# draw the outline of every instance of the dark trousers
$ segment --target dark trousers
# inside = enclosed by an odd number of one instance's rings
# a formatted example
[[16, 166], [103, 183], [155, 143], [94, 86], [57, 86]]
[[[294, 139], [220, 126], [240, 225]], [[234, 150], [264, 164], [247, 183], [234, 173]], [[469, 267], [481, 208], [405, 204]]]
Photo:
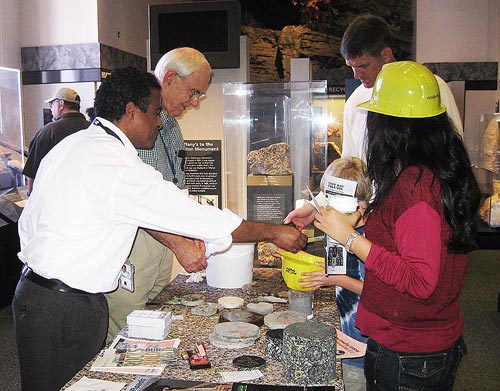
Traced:
[[430, 353], [408, 353], [398, 352], [388, 349], [371, 339], [368, 340], [364, 368], [366, 380], [366, 390], [371, 391], [397, 391], [401, 390], [416, 391], [452, 391], [455, 374], [462, 358], [466, 353], [466, 344], [461, 336], [451, 348], [443, 351]]
[[27, 391], [47, 391], [58, 390], [65, 384], [80, 370], [103, 348], [108, 328], [108, 306], [104, 294], [87, 294], [63, 293], [40, 286], [28, 279], [21, 277], [16, 289], [12, 304], [21, 376], [22, 390]]

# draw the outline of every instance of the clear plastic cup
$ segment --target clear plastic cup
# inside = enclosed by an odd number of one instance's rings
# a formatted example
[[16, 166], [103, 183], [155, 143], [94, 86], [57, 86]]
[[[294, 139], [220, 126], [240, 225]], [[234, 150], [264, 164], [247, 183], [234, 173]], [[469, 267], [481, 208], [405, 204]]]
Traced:
[[310, 320], [313, 316], [313, 302], [314, 294], [312, 291], [308, 291], [304, 292], [291, 289], [288, 290], [289, 306], [289, 310], [299, 312], [305, 314]]

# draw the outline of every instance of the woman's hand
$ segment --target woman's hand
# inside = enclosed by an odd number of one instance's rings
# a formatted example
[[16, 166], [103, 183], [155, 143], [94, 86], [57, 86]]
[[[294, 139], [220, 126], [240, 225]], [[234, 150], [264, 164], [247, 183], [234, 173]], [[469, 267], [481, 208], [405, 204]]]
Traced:
[[300, 287], [303, 289], [310, 288], [313, 292], [321, 287], [328, 285], [328, 278], [325, 274], [324, 267], [325, 267], [324, 263], [316, 262], [315, 265], [323, 268], [323, 270], [312, 272], [302, 272], [299, 281], [301, 283]]
[[308, 288], [314, 291], [325, 286], [330, 286], [341, 285], [343, 279], [347, 276], [343, 275], [325, 275], [324, 267], [324, 263], [316, 262], [315, 265], [323, 268], [323, 270], [312, 272], [303, 272], [299, 281], [301, 284], [300, 286], [303, 290]]
[[351, 214], [347, 215], [338, 211], [332, 207], [320, 207], [321, 214], [316, 214], [314, 225], [319, 229], [332, 238], [338, 241], [339, 243], [344, 244], [353, 231], [358, 222], [362, 217], [361, 213], [357, 211]]
[[293, 223], [299, 231], [303, 230], [306, 226], [314, 221], [314, 216], [316, 212], [315, 208], [312, 205], [308, 204], [292, 211], [287, 215], [283, 222], [285, 224]]

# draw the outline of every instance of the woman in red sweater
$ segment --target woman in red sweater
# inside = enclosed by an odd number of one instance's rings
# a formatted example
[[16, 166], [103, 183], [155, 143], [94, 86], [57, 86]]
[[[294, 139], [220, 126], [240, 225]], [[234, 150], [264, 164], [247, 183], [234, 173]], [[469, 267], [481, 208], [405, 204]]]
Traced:
[[463, 142], [454, 130], [440, 101], [438, 84], [433, 74], [425, 66], [409, 61], [387, 63], [377, 77], [371, 100], [360, 105], [369, 110], [367, 121], [367, 158], [368, 172], [375, 185], [376, 194], [368, 209], [369, 216], [366, 222], [366, 238], [357, 236], [353, 228], [357, 215], [346, 216], [329, 207], [316, 216], [316, 226], [341, 243], [365, 262], [366, 277], [358, 309], [356, 325], [369, 338], [365, 360], [365, 373], [368, 390], [451, 390], [457, 367], [466, 350], [462, 335], [462, 317], [459, 305], [459, 294], [463, 281], [469, 252], [475, 248], [476, 227], [474, 219], [478, 209], [480, 195]]

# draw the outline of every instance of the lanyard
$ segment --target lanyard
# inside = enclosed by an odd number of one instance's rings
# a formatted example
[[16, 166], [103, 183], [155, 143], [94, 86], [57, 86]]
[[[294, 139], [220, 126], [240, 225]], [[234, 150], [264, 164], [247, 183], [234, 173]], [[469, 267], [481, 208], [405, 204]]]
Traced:
[[170, 156], [168, 149], [162, 134], [159, 131], [159, 135], [163, 145], [164, 149], [165, 150], [169, 165], [170, 166], [173, 177], [172, 182], [177, 185], [178, 181], [178, 180], [176, 177], [176, 170], [175, 165], [171, 157]]
[[105, 130], [105, 132], [112, 136], [116, 138], [124, 145], [123, 141], [122, 141], [116, 133], [104, 125], [97, 119], [96, 119], [92, 122], [96, 125], [100, 127]]

